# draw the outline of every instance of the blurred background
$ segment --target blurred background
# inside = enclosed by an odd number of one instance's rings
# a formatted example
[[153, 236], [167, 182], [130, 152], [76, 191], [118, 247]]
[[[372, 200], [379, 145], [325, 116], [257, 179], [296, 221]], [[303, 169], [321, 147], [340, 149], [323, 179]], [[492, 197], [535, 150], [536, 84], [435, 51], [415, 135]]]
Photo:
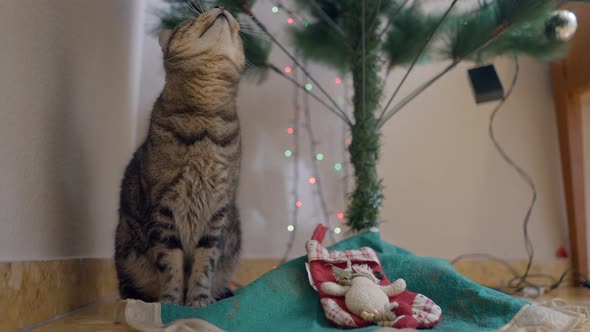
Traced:
[[[119, 187], [125, 165], [146, 134], [151, 107], [164, 85], [162, 54], [152, 30], [159, 22], [153, 10], [162, 5], [159, 1], [123, 0], [23, 0], [0, 2], [0, 189], [0, 260], [10, 261], [113, 256], [113, 234], [117, 221]], [[483, 252], [509, 259], [526, 258], [522, 240], [521, 223], [530, 199], [528, 188], [500, 158], [488, 138], [488, 123], [493, 104], [476, 105], [466, 71], [474, 65], [462, 64], [408, 106], [384, 127], [379, 172], [385, 186], [381, 228], [384, 240], [423, 255], [451, 258], [466, 252]], [[298, 165], [284, 153], [293, 147], [293, 135], [288, 133], [294, 120], [293, 86], [283, 78], [273, 73], [260, 85], [256, 79], [244, 78], [240, 86], [239, 105], [244, 148], [239, 199], [244, 233], [243, 258], [280, 258], [286, 249], [295, 201], [301, 201], [292, 257], [304, 254], [304, 244], [317, 224], [324, 221], [315, 186], [308, 181], [311, 176], [321, 180], [332, 230], [342, 223], [337, 214], [345, 211], [350, 169], [342, 123], [311, 101], [311, 125], [316, 136], [317, 150], [324, 155], [314, 173], [307, 134], [300, 131], [301, 147]], [[497, 121], [497, 135], [508, 151], [535, 180], [540, 197], [531, 218], [530, 233], [538, 259], [554, 259], [557, 248], [568, 245], [556, 122], [547, 65], [524, 57], [521, 61], [520, 80]], [[289, 44], [286, 32], [289, 16], [282, 11], [272, 12], [273, 2], [259, 0], [252, 9], [277, 37]], [[350, 97], [350, 79], [319, 65], [310, 65], [311, 72], [335, 97]], [[443, 68], [444, 64], [420, 65], [402, 91], [409, 91]], [[509, 58], [494, 63], [505, 86], [512, 77], [513, 65]], [[270, 58], [280, 68], [295, 66], [277, 47]], [[404, 72], [392, 71], [384, 95], [389, 95]], [[587, 104], [584, 119], [585, 132], [590, 134], [590, 118]], [[294, 184], [293, 167], [300, 168], [300, 181]], [[347, 235], [344, 227], [335, 240]], [[296, 199], [292, 193], [296, 184], [299, 194]]]

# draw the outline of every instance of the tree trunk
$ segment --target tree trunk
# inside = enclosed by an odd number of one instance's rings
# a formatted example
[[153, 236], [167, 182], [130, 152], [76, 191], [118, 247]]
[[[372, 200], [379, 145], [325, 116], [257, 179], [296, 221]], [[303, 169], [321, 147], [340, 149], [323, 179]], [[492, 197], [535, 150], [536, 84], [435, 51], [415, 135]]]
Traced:
[[[349, 227], [354, 231], [360, 231], [378, 225], [383, 196], [381, 182], [377, 174], [377, 163], [379, 156], [380, 133], [377, 124], [376, 116], [382, 91], [382, 84], [379, 74], [380, 70], [378, 54], [379, 44], [376, 28], [378, 24], [374, 24], [375, 14], [375, 7], [367, 4], [364, 10], [362, 9], [364, 1], [357, 0], [353, 6], [356, 14], [350, 16], [351, 21], [347, 24], [350, 36], [355, 36], [352, 46], [351, 69], [353, 78], [354, 92], [353, 102], [354, 106], [354, 118], [355, 122], [352, 128], [352, 140], [349, 148], [351, 163], [354, 167], [355, 185], [347, 215]], [[361, 27], [364, 22], [365, 28], [364, 34]], [[361, 19], [363, 11], [365, 20]]]

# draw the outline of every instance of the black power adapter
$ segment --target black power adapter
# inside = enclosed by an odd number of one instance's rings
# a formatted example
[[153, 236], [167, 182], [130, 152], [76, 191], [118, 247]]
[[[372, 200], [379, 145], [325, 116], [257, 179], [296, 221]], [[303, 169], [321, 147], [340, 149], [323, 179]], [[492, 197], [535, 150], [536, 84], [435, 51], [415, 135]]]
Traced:
[[477, 104], [504, 99], [504, 90], [496, 71], [494, 65], [487, 65], [468, 70], [468, 73], [475, 98]]

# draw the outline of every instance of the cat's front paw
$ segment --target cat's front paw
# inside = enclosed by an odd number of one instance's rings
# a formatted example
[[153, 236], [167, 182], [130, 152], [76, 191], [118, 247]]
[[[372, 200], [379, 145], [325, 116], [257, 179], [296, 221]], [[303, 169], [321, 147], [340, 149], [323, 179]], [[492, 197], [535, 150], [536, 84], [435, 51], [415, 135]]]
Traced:
[[158, 302], [159, 302], [163, 304], [172, 304], [181, 305], [182, 303], [181, 299], [172, 295], [168, 294], [164, 294], [160, 296]]
[[186, 305], [194, 307], [204, 307], [216, 301], [214, 299], [207, 295], [200, 295], [188, 300], [186, 304]]

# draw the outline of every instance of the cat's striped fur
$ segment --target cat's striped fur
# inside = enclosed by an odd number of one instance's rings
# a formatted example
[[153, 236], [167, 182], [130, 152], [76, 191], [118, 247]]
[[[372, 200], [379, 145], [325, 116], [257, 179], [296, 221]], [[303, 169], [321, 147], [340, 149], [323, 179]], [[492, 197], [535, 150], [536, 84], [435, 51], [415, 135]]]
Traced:
[[239, 78], [244, 66], [243, 48], [238, 34], [239, 24], [222, 8], [213, 8], [193, 20], [187, 20], [170, 32], [162, 32], [160, 40], [162, 47], [166, 72], [166, 84], [152, 111], [150, 126], [147, 138], [135, 153], [125, 172], [121, 190], [119, 223], [116, 231], [115, 258], [121, 297], [168, 303], [204, 306], [225, 294], [238, 259], [241, 240], [240, 224], [235, 200], [239, 174], [241, 148], [239, 123], [236, 111], [236, 97]]

